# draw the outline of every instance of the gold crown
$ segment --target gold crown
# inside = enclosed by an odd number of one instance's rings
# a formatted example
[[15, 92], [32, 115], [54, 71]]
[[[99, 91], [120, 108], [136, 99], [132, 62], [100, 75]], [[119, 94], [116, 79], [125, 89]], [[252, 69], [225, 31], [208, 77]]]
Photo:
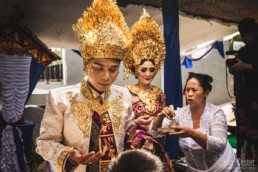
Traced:
[[77, 34], [79, 41], [79, 49], [83, 57], [84, 65], [84, 71], [87, 71], [87, 66], [89, 59], [94, 58], [110, 58], [122, 60], [128, 57], [127, 45], [129, 38], [129, 31], [125, 21], [122, 14], [117, 5], [113, 0], [95, 0], [89, 8], [83, 13], [81, 18], [79, 18], [77, 24], [73, 25], [73, 29]]
[[127, 70], [127, 72], [131, 74], [136, 75], [133, 69], [134, 68], [136, 72], [142, 60], [147, 59], [145, 60], [149, 60], [152, 59], [155, 63], [155, 69], [156, 73], [160, 70], [165, 58], [166, 53], [163, 35], [161, 33], [158, 24], [152, 19], [151, 18], [149, 14], [143, 8], [143, 13], [139, 21], [136, 22], [132, 27], [132, 29], [130, 33], [131, 37], [131, 42], [127, 45], [131, 52], [130, 56], [131, 57], [125, 60], [124, 61], [124, 65]]

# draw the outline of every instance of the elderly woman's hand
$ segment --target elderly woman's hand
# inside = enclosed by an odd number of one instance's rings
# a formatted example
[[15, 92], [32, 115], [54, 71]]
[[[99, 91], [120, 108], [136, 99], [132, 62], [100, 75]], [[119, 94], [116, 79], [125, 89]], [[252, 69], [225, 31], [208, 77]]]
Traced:
[[168, 134], [171, 136], [181, 137], [183, 138], [188, 137], [192, 137], [194, 130], [194, 129], [184, 126], [172, 126], [174, 127], [170, 127], [176, 130], [178, 132], [170, 133]]
[[163, 117], [168, 117], [166, 118], [170, 119], [174, 116], [175, 116], [174, 110], [173, 112], [170, 107], [164, 107], [162, 111], [158, 114], [158, 117], [165, 118]]
[[85, 154], [80, 154], [79, 151], [78, 151], [74, 149], [70, 149], [66, 151], [68, 152], [66, 153], [68, 153], [70, 157], [69, 157], [72, 161], [73, 163], [87, 165], [92, 165], [90, 164], [96, 163], [98, 162], [100, 158], [104, 156], [104, 153], [100, 152], [94, 153], [96, 152], [91, 152], [87, 154], [83, 155]]

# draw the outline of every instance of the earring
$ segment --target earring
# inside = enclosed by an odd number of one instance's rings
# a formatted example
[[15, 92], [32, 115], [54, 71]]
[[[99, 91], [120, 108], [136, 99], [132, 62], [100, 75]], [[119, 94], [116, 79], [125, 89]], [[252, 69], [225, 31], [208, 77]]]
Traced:
[[135, 71], [135, 77], [138, 77], [138, 68], [136, 68]]
[[125, 75], [126, 70], [124, 68], [123, 70], [123, 78], [125, 81], [125, 77], [126, 73]]
[[84, 75], [87, 75], [87, 66], [84, 65], [83, 71]]

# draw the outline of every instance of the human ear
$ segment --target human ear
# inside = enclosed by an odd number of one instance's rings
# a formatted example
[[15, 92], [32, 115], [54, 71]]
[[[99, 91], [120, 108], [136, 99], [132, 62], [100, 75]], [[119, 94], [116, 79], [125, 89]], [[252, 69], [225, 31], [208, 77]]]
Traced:
[[205, 98], [207, 98], [210, 92], [210, 90], [206, 90], [205, 93]]

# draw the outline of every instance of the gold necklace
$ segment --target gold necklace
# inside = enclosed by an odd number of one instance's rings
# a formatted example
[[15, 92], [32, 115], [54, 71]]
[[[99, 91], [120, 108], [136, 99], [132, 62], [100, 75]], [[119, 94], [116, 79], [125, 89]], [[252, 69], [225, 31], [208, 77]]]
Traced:
[[[115, 133], [118, 134], [119, 132], [119, 127], [121, 123], [123, 110], [123, 94], [122, 94], [116, 99], [111, 101], [109, 105], [109, 101], [105, 99], [104, 98], [102, 102], [98, 100], [102, 100], [102, 99], [92, 97], [92, 94], [87, 85], [86, 81], [83, 80], [81, 83], [81, 93], [89, 99], [89, 103], [80, 102], [76, 100], [76, 98], [72, 96], [72, 92], [67, 92], [66, 96], [71, 105], [73, 114], [77, 117], [78, 124], [79, 128], [83, 131], [83, 134], [84, 138], [88, 138], [90, 135], [91, 119], [93, 114], [92, 111], [93, 111], [97, 112], [100, 116], [106, 112], [107, 112], [108, 108], [110, 107], [112, 123], [113, 128]], [[109, 97], [111, 90], [110, 92], [110, 88], [107, 93], [107, 97]]]
[[[93, 111], [97, 112], [100, 116], [101, 115], [106, 112], [107, 112], [107, 111], [109, 107], [109, 102], [108, 100], [103, 98], [100, 96], [99, 96], [95, 98], [93, 98], [92, 94], [84, 78], [81, 83], [80, 89], [82, 94], [87, 98], [89, 99], [89, 105]], [[109, 97], [110, 93], [110, 88], [107, 92], [107, 97]]]
[[155, 86], [151, 86], [152, 88], [150, 92], [145, 92], [138, 87], [138, 85], [128, 85], [124, 86], [127, 87], [130, 91], [131, 92], [134, 94], [136, 94], [141, 101], [146, 104], [145, 108], [150, 111], [154, 111], [155, 109], [155, 102], [158, 97], [162, 92], [163, 91], [159, 88]]

